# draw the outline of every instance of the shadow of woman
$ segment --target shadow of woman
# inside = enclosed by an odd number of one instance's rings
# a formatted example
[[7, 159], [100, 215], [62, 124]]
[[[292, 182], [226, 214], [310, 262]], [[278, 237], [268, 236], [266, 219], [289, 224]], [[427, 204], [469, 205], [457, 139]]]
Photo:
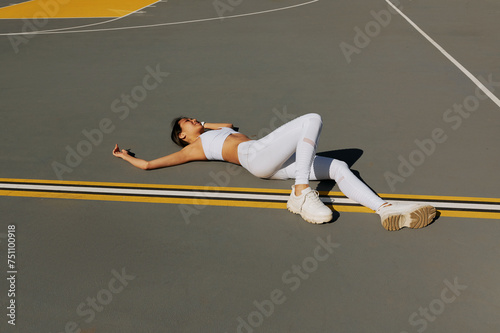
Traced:
[[[344, 161], [349, 166], [350, 170], [355, 163], [363, 154], [363, 150], [355, 148], [351, 148], [347, 149], [343, 149], [316, 153], [318, 156], [322, 156], [339, 160]], [[318, 184], [316, 190], [320, 191], [324, 191], [328, 192], [332, 190], [336, 183], [334, 180], [321, 180]], [[372, 189], [361, 177], [359, 172], [355, 170], [351, 170], [355, 176], [359, 179], [366, 185], [375, 193], [378, 193]]]

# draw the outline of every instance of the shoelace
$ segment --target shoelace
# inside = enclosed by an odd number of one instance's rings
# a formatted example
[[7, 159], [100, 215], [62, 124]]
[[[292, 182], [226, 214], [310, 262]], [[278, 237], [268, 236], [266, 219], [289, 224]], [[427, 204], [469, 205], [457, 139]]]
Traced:
[[319, 196], [319, 192], [315, 190], [312, 190], [312, 191], [306, 194], [306, 200], [309, 200], [310, 202], [309, 204], [314, 208], [318, 208], [325, 205], [323, 203], [320, 199]]

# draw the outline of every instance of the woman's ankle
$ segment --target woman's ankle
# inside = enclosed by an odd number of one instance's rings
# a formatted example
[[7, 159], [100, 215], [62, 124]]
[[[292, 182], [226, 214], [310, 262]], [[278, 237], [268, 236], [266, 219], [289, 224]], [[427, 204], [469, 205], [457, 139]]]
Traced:
[[302, 191], [310, 187], [309, 184], [297, 184], [294, 186], [295, 196], [300, 196], [302, 193]]

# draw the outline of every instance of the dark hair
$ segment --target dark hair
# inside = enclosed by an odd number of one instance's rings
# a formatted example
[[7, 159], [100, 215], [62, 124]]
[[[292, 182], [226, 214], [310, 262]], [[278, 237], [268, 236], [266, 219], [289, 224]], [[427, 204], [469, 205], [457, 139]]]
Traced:
[[182, 129], [179, 123], [180, 120], [190, 118], [188, 117], [180, 116], [182, 117], [178, 117], [173, 120], [171, 125], [172, 127], [171, 138], [174, 143], [181, 147], [186, 147], [189, 143], [179, 138], [179, 134], [182, 133]]

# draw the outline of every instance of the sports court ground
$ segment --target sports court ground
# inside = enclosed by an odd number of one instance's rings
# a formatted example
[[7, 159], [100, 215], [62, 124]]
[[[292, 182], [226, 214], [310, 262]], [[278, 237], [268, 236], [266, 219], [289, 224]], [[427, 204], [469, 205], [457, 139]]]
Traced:
[[[500, 1], [494, 0], [403, 0], [399, 1], [325, 0], [186, 0], [150, 1], [17, 0], [0, 2], [0, 136], [0, 271], [5, 280], [0, 285], [0, 332], [79, 332], [83, 333], [146, 332], [396, 332], [497, 332], [500, 322], [499, 254], [500, 214], [499, 176], [500, 70], [498, 65]], [[312, 182], [326, 202], [333, 202], [334, 222], [315, 226], [286, 211], [286, 201], [292, 181], [258, 180], [240, 167], [220, 162], [199, 162], [153, 171], [141, 171], [111, 155], [115, 143], [148, 160], [176, 151], [170, 139], [170, 120], [182, 114], [209, 122], [231, 122], [250, 137], [259, 138], [291, 119], [309, 112], [321, 113], [324, 124], [318, 152], [344, 160], [384, 199], [429, 202], [438, 207], [439, 217], [425, 229], [388, 232], [381, 226], [379, 216], [343, 197], [332, 181]]]

